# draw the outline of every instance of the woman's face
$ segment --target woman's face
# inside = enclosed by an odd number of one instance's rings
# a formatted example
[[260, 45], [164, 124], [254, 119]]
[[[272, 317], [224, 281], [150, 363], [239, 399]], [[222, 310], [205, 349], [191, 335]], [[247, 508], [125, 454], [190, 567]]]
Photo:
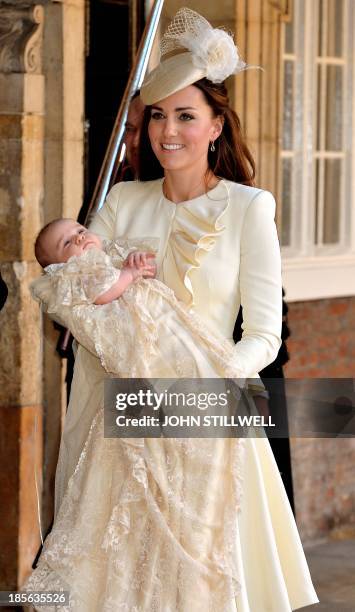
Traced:
[[162, 167], [169, 171], [189, 169], [201, 167], [202, 174], [206, 171], [208, 150], [210, 142], [218, 137], [222, 130], [222, 121], [220, 117], [215, 117], [202, 92], [196, 87], [191, 85], [152, 105], [148, 131], [152, 148]]

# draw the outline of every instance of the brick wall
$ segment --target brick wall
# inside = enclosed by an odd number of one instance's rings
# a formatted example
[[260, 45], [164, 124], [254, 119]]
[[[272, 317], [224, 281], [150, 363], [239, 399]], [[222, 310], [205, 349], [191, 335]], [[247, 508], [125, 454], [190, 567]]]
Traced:
[[[293, 475], [294, 480], [297, 521], [303, 540], [308, 541], [330, 536], [336, 538], [355, 537], [355, 482], [354, 477], [355, 455], [355, 439], [298, 439], [292, 438], [291, 444]], [[355, 297], [289, 303], [289, 325], [292, 333], [288, 343], [290, 361], [285, 368], [286, 377], [344, 377], [355, 378]]]
[[355, 375], [355, 297], [346, 298], [328, 299], [305, 302], [295, 302], [289, 304], [289, 324], [291, 331], [291, 336], [287, 343], [291, 359], [285, 368], [286, 376], [291, 377], [351, 377]]

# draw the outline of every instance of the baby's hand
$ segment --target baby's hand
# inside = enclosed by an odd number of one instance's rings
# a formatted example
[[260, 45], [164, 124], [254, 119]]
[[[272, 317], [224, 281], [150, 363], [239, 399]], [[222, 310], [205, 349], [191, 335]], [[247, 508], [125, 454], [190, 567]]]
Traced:
[[123, 267], [135, 268], [137, 270], [141, 270], [147, 268], [147, 271], [142, 271], [144, 272], [140, 275], [146, 278], [155, 278], [157, 270], [155, 260], [155, 254], [147, 252], [136, 251], [129, 254], [124, 263]]
[[151, 261], [147, 261], [155, 258], [155, 254], [153, 253], [139, 251], [135, 251], [130, 253], [124, 262], [124, 266], [134, 267], [139, 268], [148, 264], [151, 264]]
[[156, 265], [146, 264], [139, 267], [132, 266], [126, 265], [125, 270], [131, 272], [132, 282], [135, 282], [141, 278], [154, 278], [156, 273]]

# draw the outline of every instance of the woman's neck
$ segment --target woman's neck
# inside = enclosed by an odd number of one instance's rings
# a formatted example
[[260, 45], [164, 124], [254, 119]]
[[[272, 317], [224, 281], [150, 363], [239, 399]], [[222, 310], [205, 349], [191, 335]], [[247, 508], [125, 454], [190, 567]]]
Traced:
[[166, 171], [163, 186], [163, 191], [166, 198], [175, 203], [178, 203], [190, 200], [198, 197], [216, 186], [219, 180], [209, 169], [199, 177], [194, 170], [190, 171], [185, 169], [180, 171]]

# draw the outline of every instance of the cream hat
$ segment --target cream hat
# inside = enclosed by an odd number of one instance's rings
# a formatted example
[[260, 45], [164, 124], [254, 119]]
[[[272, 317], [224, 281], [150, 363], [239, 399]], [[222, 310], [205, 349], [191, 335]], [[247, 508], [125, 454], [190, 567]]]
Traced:
[[201, 79], [206, 78], [215, 83], [222, 82], [229, 76], [251, 67], [240, 59], [238, 51], [230, 34], [219, 28], [213, 28], [206, 19], [191, 9], [182, 8], [176, 14], [163, 36], [160, 45], [160, 64], [146, 76], [140, 90], [140, 95], [144, 104], [150, 105], [188, 86]]

